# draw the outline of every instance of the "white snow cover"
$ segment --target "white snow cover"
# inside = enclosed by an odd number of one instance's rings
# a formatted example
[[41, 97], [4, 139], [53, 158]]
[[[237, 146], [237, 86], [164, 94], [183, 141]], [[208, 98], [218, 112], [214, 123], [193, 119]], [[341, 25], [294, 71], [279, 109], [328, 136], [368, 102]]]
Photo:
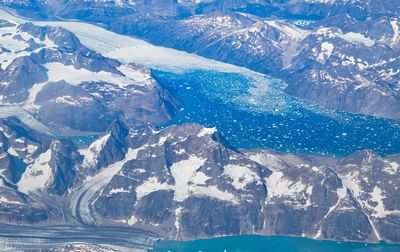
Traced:
[[44, 125], [28, 112], [24, 109], [18, 106], [0, 106], [0, 118], [6, 118], [11, 116], [15, 116], [19, 118], [22, 122], [33, 129], [38, 130], [36, 131], [42, 132], [47, 134], [51, 134], [51, 130], [47, 127]]
[[318, 55], [317, 60], [318, 61], [321, 63], [324, 63], [331, 55], [333, 51], [334, 47], [334, 45], [328, 42], [323, 42], [321, 45], [321, 51]]
[[0, 196], [0, 203], [3, 204], [23, 204], [22, 202], [13, 200], [14, 199], [10, 199], [3, 196]]
[[175, 220], [174, 224], [176, 229], [177, 234], [179, 233], [180, 227], [180, 215], [183, 208], [180, 205], [179, 207], [175, 209]]
[[224, 167], [224, 170], [223, 174], [230, 177], [233, 181], [232, 184], [236, 189], [240, 190], [244, 190], [247, 185], [256, 181], [258, 184], [262, 184], [261, 183], [259, 176], [248, 168], [248, 167], [236, 165], [228, 165]]
[[[102, 81], [111, 83], [116, 84], [119, 86], [124, 87], [129, 85], [143, 83], [146, 79], [143, 73], [134, 70], [127, 67], [122, 67], [120, 68], [132, 78], [130, 78], [108, 72], [103, 71], [97, 72], [93, 72], [83, 68], [79, 69], [75, 69], [74, 66], [68, 65], [64, 65], [58, 62], [54, 62], [50, 63], [46, 63], [44, 66], [49, 70], [47, 73], [50, 82], [55, 82], [63, 80], [73, 85], [76, 85], [82, 82], [89, 81]], [[136, 82], [134, 78], [138, 78], [139, 82]]]
[[9, 154], [13, 156], [19, 157], [17, 156], [19, 156], [15, 149], [13, 147], [9, 147], [7, 151], [8, 153]]
[[267, 21], [265, 22], [273, 27], [274, 27], [283, 32], [287, 35], [293, 39], [299, 39], [303, 38], [309, 34], [310, 32], [297, 27], [297, 26], [286, 23], [281, 22], [283, 21], [276, 20], [272, 20], [274, 21]]
[[71, 96], [67, 95], [66, 96], [62, 96], [58, 97], [55, 99], [52, 100], [56, 102], [57, 103], [62, 103], [71, 105], [76, 106], [85, 106], [85, 103], [93, 100], [93, 98], [87, 97], [81, 97], [75, 98]]
[[[67, 29], [74, 33], [85, 46], [104, 55], [104, 56], [116, 59], [123, 63], [132, 63], [144, 65], [150, 68], [159, 70], [179, 73], [190, 70], [197, 69], [209, 70], [230, 73], [239, 73], [244, 75], [253, 81], [257, 89], [249, 86], [249, 93], [254, 96], [253, 91], [265, 91], [271, 89], [270, 85], [272, 82], [264, 78], [265, 75], [249, 70], [245, 68], [204, 58], [197, 55], [184, 52], [164, 47], [154, 46], [142, 40], [114, 33], [94, 25], [81, 22], [76, 22], [64, 21], [60, 22], [38, 21], [28, 20], [36, 25], [40, 25], [59, 26]], [[0, 18], [11, 20], [18, 22], [27, 22], [27, 20], [12, 16], [4, 11], [0, 10]], [[285, 103], [279, 103], [279, 112], [290, 108]], [[277, 111], [275, 106], [261, 106], [269, 111]], [[247, 96], [245, 97], [244, 102], [249, 102]]]
[[131, 216], [128, 220], [128, 222], [127, 220], [128, 225], [132, 226], [133, 225], [137, 222], [137, 218], [135, 216]]
[[[25, 41], [32, 39], [37, 43], [41, 45], [41, 48], [52, 47], [54, 46], [54, 43], [47, 38], [43, 40], [40, 40], [27, 33], [19, 31], [17, 26], [12, 27], [0, 27], [0, 46], [6, 49], [6, 51], [0, 52], [0, 64], [2, 69], [4, 69], [15, 59], [22, 56], [27, 56], [33, 53], [25, 50], [29, 48], [29, 44]], [[16, 35], [21, 35], [22, 40], [13, 37]], [[12, 22], [12, 20], [6, 18], [6, 20], [10, 21], [16, 25], [19, 23], [17, 22]], [[2, 12], [4, 11], [0, 11], [0, 16], [2, 16]], [[40, 50], [39, 48], [34, 51]]]
[[350, 33], [343, 34], [339, 34], [338, 36], [343, 39], [349, 42], [356, 42], [364, 44], [364, 45], [369, 47], [374, 45], [375, 43], [375, 41], [366, 37], [363, 35], [359, 33], [349, 32]]
[[282, 172], [278, 171], [274, 171], [271, 175], [266, 178], [266, 181], [268, 193], [268, 198], [277, 197], [288, 196], [292, 196], [304, 190], [305, 189], [305, 185], [300, 182], [302, 181], [294, 182], [289, 180], [285, 178]]
[[35, 102], [37, 95], [43, 88], [47, 83], [48, 82], [43, 83], [35, 83], [29, 91], [29, 95], [27, 100], [25, 101], [24, 108], [28, 110], [35, 110], [40, 108], [40, 106], [35, 104]]
[[398, 20], [394, 19], [395, 20], [391, 20], [391, 22], [390, 22], [392, 26], [393, 32], [394, 34], [392, 40], [392, 46], [393, 46], [399, 41], [400, 35], [400, 29], [398, 24]]
[[360, 196], [360, 189], [358, 184], [358, 180], [356, 178], [358, 174], [359, 173], [352, 173], [345, 176], [340, 176], [339, 174], [339, 178], [341, 179], [343, 186], [351, 191], [351, 192], [356, 198]]
[[17, 184], [19, 191], [25, 193], [34, 192], [45, 188], [46, 184], [51, 180], [53, 175], [52, 170], [49, 164], [52, 154], [51, 148], [47, 150], [47, 151], [43, 153], [36, 159], [34, 163], [27, 167], [26, 171], [25, 171], [20, 180]]
[[190, 188], [193, 195], [204, 196], [214, 198], [223, 201], [228, 201], [234, 204], [239, 204], [239, 202], [237, 198], [231, 193], [227, 191], [222, 191], [216, 186], [193, 186]]
[[125, 65], [122, 65], [116, 69], [118, 70], [128, 78], [134, 80], [136, 85], [151, 86], [149, 87], [153, 86], [153, 79], [151, 75], [151, 72], [144, 69], [139, 69], [141, 68], [135, 69], [134, 69]]
[[336, 204], [329, 208], [328, 212], [326, 214], [323, 218], [324, 219], [326, 219], [330, 214], [331, 213], [338, 207], [342, 200], [343, 199], [347, 196], [347, 189], [344, 187], [337, 189], [338, 200], [337, 200]]
[[275, 156], [268, 153], [258, 153], [256, 154], [248, 155], [248, 158], [258, 163], [266, 166], [271, 170], [278, 171], [284, 168], [286, 165], [282, 160]]
[[238, 201], [234, 195], [226, 191], [222, 191], [216, 186], [205, 186], [206, 182], [210, 178], [202, 172], [197, 170], [205, 163], [206, 159], [195, 156], [190, 156], [189, 158], [173, 164], [170, 168], [175, 184], [169, 184], [166, 182], [160, 183], [156, 177], [151, 177], [142, 184], [136, 188], [137, 199], [139, 199], [155, 191], [162, 190], [174, 190], [174, 200], [178, 202], [183, 201], [192, 195], [196, 195], [204, 197], [209, 197], [225, 201], [229, 201], [237, 205]]
[[191, 181], [192, 182], [196, 185], [206, 185], [206, 182], [210, 179], [212, 178], [208, 176], [207, 175], [200, 171], [197, 172], [194, 172], [196, 173], [192, 176]]
[[43, 26], [47, 25], [55, 27], [62, 27], [67, 29], [74, 33], [85, 46], [108, 57], [113, 58], [125, 63], [129, 63], [133, 62], [157, 69], [167, 69], [171, 71], [182, 71], [182, 69], [205, 69], [229, 72], [240, 72], [255, 73], [245, 69], [229, 64], [207, 59], [196, 55], [164, 47], [154, 46], [142, 40], [131, 37], [118, 34], [88, 23], [63, 21], [59, 22], [25, 20], [19, 17], [15, 17], [3, 10], [0, 10], [0, 18], [12, 21], [18, 23], [31, 22], [37, 25]]
[[383, 218], [387, 216], [388, 215], [393, 214], [400, 215], [400, 211], [399, 210], [391, 211], [386, 210], [384, 205], [383, 200], [385, 197], [382, 190], [377, 186], [375, 186], [371, 194], [371, 200], [377, 203], [377, 205], [371, 207], [374, 212], [372, 215], [373, 216], [377, 218]]
[[22, 56], [29, 55], [29, 53], [24, 51], [27, 47], [29, 47], [28, 43], [14, 39], [13, 38], [14, 35], [18, 33], [16, 27], [2, 27], [4, 28], [0, 28], [0, 43], [1, 47], [2, 47], [10, 51], [11, 52], [4, 52], [0, 53], [0, 60], [1, 68], [4, 70], [14, 59], [19, 57]]
[[379, 217], [385, 217], [385, 210], [384, 205], [382, 199], [383, 198], [382, 191], [378, 186], [375, 186], [371, 194], [372, 200], [376, 202], [377, 204], [374, 208], [375, 214], [372, 216]]
[[190, 156], [187, 160], [183, 160], [179, 162], [173, 164], [170, 168], [173, 177], [175, 181], [175, 187], [174, 200], [178, 201], [182, 201], [189, 196], [189, 183], [193, 174], [198, 169], [205, 163], [206, 159], [200, 158], [196, 156]]
[[38, 146], [32, 145], [27, 145], [27, 150], [29, 154], [33, 154], [38, 148]]
[[185, 153], [186, 153], [185, 149], [181, 149], [177, 150], [174, 150], [175, 153], [179, 155], [181, 155]]
[[202, 137], [206, 135], [211, 135], [217, 132], [217, 130], [214, 126], [214, 128], [202, 128], [200, 132], [199, 132], [197, 136], [200, 137]]
[[104, 136], [91, 143], [89, 147], [85, 149], [81, 149], [79, 150], [80, 154], [84, 156], [84, 160], [83, 163], [84, 166], [92, 166], [95, 164], [97, 156], [101, 150], [102, 150], [110, 136], [110, 134], [108, 134]]
[[136, 195], [137, 199], [140, 199], [145, 196], [153, 192], [161, 190], [174, 190], [174, 186], [172, 185], [170, 185], [165, 182], [161, 184], [162, 183], [159, 183], [156, 177], [151, 177], [142, 184], [136, 188]]
[[119, 193], [125, 193], [123, 192], [129, 193], [130, 191], [130, 190], [122, 188], [115, 188], [111, 190], [110, 191], [108, 195], [111, 195]]
[[396, 162], [388, 162], [386, 166], [383, 170], [386, 172], [391, 175], [395, 175], [399, 170], [399, 166], [400, 167], [398, 163]]

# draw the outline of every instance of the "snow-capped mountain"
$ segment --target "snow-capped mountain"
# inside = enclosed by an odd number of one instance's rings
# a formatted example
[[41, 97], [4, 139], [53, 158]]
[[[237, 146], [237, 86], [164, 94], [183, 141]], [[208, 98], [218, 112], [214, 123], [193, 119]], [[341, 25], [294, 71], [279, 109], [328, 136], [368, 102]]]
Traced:
[[80, 132], [103, 132], [112, 120], [119, 118], [129, 125], [134, 126], [142, 126], [148, 123], [164, 123], [170, 119], [178, 105], [177, 101], [169, 92], [162, 88], [152, 76], [150, 70], [143, 66], [131, 64], [122, 64], [115, 60], [106, 58], [82, 45], [75, 35], [65, 29], [46, 26], [42, 27], [27, 23], [18, 24], [3, 20], [0, 29], [1, 38], [0, 71], [1, 91], [0, 104], [6, 106], [10, 109], [17, 107], [35, 115], [37, 119], [57, 134], [65, 135], [76, 134]]
[[308, 100], [334, 109], [395, 119], [399, 118], [398, 110], [399, 102], [399, 87], [400, 79], [398, 62], [400, 58], [399, 37], [399, 19], [387, 17], [370, 19], [366, 21], [360, 21], [348, 15], [326, 19], [305, 27], [298, 27], [286, 20], [278, 19], [265, 19], [252, 15], [228, 11], [219, 11], [204, 15], [197, 15], [179, 20], [148, 21], [142, 17], [128, 16], [110, 24], [110, 28], [120, 33], [132, 34], [143, 37], [157, 44], [184, 50], [207, 57], [246, 67], [256, 71], [273, 75], [286, 81], [288, 86], [286, 92], [291, 95]]
[[[30, 7], [32, 13], [21, 12], [25, 15], [77, 19], [103, 23], [110, 29], [117, 32], [142, 37], [157, 45], [167, 46], [245, 67], [284, 79], [288, 83], [287, 93], [334, 109], [396, 119], [400, 118], [396, 108], [399, 102], [398, 84], [399, 80], [397, 63], [400, 54], [399, 41], [399, 0], [384, 1], [372, 0], [364, 1], [326, 0], [282, 1], [247, 0], [193, 1], [109, 1], [55, 0], [50, 4], [40, 0], [34, 2], [14, 1], [10, 0], [2, 4], [21, 11], [28, 5], [35, 5]], [[318, 59], [328, 42], [333, 45], [332, 53], [325, 53], [326, 60]], [[323, 69], [314, 74], [305, 69]], [[296, 27], [292, 23], [305, 25], [305, 27]], [[356, 104], [352, 101], [356, 98], [361, 101]], [[303, 50], [314, 50], [313, 54]], [[352, 63], [353, 58], [357, 63]]]
[[[121, 122], [116, 121], [111, 124], [106, 134], [86, 147], [80, 149], [69, 141], [54, 139], [31, 130], [14, 119], [2, 121], [2, 129], [6, 137], [3, 141], [3, 160], [12, 158], [22, 165], [17, 177], [8, 174], [7, 161], [2, 166], [2, 188], [0, 196], [5, 209], [1, 214], [1, 220], [6, 223], [80, 223], [100, 226], [105, 225], [128, 226], [149, 230], [171, 239], [188, 239], [240, 234], [286, 235], [303, 236], [321, 239], [368, 241], [386, 240], [392, 242], [399, 242], [397, 219], [400, 209], [397, 198], [399, 179], [397, 170], [400, 163], [399, 154], [383, 158], [370, 151], [362, 151], [345, 158], [326, 158], [307, 155], [280, 153], [269, 150], [255, 149], [251, 150], [235, 149], [213, 128], [205, 128], [195, 124], [186, 124], [159, 130], [152, 127], [130, 131]], [[30, 146], [28, 150], [18, 147], [25, 141]], [[17, 209], [23, 213], [19, 212], [11, 214], [9, 209]], [[342, 225], [347, 221], [351, 221], [353, 225]]]
[[151, 1], [139, 0], [38, 0], [31, 1], [24, 0], [6, 0], [1, 3], [4, 6], [16, 9], [19, 13], [32, 16], [52, 17], [59, 15], [72, 16], [87, 19], [110, 19], [133, 13], [151, 13], [157, 16], [172, 17], [182, 17], [197, 14], [204, 14], [212, 12], [216, 10], [236, 10], [265, 17], [268, 16], [295, 16], [315, 18], [319, 19], [340, 14], [348, 14], [360, 20], [363, 20], [371, 16], [390, 15], [394, 16], [400, 12], [397, 0], [382, 1], [378, 0], [301, 0], [297, 1], [287, 0], [281, 0], [277, 1], [271, 0], [155, 0]]
[[111, 29], [121, 33], [132, 33], [146, 38], [157, 44], [191, 52], [207, 57], [242, 66], [264, 73], [273, 73], [279, 71], [287, 62], [297, 43], [303, 39], [309, 32], [298, 27], [283, 20], [266, 20], [250, 15], [226, 11], [218, 11], [205, 15], [197, 15], [186, 19], [175, 21], [161, 22], [156, 24], [137, 19], [126, 18], [111, 24]]
[[320, 28], [306, 37], [297, 47], [297, 53], [291, 60], [290, 65], [285, 68], [281, 74], [288, 84], [287, 93], [310, 100], [322, 105], [340, 110], [390, 118], [399, 119], [400, 115], [397, 110], [400, 105], [399, 87], [400, 81], [400, 70], [399, 66], [400, 58], [400, 52], [395, 42], [389, 45], [370, 38], [360, 33], [351, 32], [345, 33], [337, 28]]
[[[226, 82], [242, 83], [242, 79], [235, 79], [236, 74], [258, 75], [242, 67], [263, 73], [257, 81], [270, 76], [286, 82], [249, 84], [245, 87], [230, 86], [238, 93], [252, 93], [249, 99], [239, 95], [225, 99], [224, 92], [207, 94], [241, 110], [251, 102], [263, 104], [264, 100], [278, 99], [272, 110], [279, 112], [280, 106], [295, 107], [304, 102], [282, 94], [254, 99], [255, 93], [268, 92], [268, 85], [278, 85], [280, 91], [333, 109], [394, 119], [377, 122], [370, 127], [383, 131], [400, 119], [400, 13], [398, 0], [383, 1], [373, 0], [304, 0], [300, 1], [228, 0], [7, 0], [0, 3], [8, 11], [33, 18], [32, 23], [10, 14], [10, 20], [0, 20], [0, 223], [12, 225], [70, 225], [76, 227], [129, 227], [153, 232], [167, 239], [184, 240], [243, 234], [282, 235], [346, 241], [400, 243], [399, 154], [382, 157], [370, 150], [359, 151], [346, 157], [323, 157], [304, 154], [282, 153], [267, 149], [238, 149], [233, 146], [214, 128], [207, 128], [197, 124], [187, 124], [156, 127], [170, 121], [181, 104], [177, 98], [156, 80], [152, 73], [182, 71], [195, 75], [206, 69], [233, 75]], [[92, 134], [98, 137], [88, 145], [80, 145], [62, 136], [79, 136]], [[160, 46], [154, 46], [141, 40], [117, 34], [87, 23], [64, 22], [65, 19], [76, 19], [98, 24], [117, 33], [137, 36]], [[72, 244], [60, 250], [107, 250], [100, 247]], [[358, 123], [352, 118], [321, 109], [327, 118], [344, 116], [343, 123]], [[291, 132], [277, 136], [268, 131], [265, 140], [281, 137], [291, 139]], [[186, 90], [193, 89], [182, 79], [176, 79], [176, 86]], [[287, 115], [290, 126], [305, 109]], [[315, 118], [306, 113], [297, 123], [306, 125]], [[352, 132], [340, 132], [335, 129], [336, 138], [352, 137]], [[212, 110], [225, 109], [215, 106], [205, 116], [218, 117]], [[320, 107], [307, 102], [307, 112]], [[214, 79], [220, 75], [212, 74], [198, 77]], [[281, 122], [271, 125], [286, 131]], [[280, 100], [283, 95], [291, 101], [286, 104]], [[258, 115], [269, 110], [250, 110]], [[198, 55], [236, 65], [205, 59]], [[244, 129], [240, 123], [232, 131]], [[191, 113], [197, 113], [201, 108], [196, 106]], [[170, 64], [156, 64], [162, 61], [174, 62]], [[294, 128], [299, 132], [310, 128]], [[155, 235], [147, 244], [154, 243]], [[390, 131], [396, 133], [395, 125]]]

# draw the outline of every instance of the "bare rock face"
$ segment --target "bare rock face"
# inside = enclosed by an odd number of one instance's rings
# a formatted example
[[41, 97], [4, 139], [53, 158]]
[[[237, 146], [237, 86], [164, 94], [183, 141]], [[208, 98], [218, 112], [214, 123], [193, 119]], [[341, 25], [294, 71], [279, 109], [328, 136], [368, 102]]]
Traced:
[[395, 66], [400, 59], [398, 49], [389, 47], [383, 43], [379, 43], [358, 33], [344, 33], [339, 29], [320, 28], [302, 41], [297, 48], [297, 55], [292, 58], [291, 63], [281, 74], [288, 84], [285, 92], [334, 109], [396, 119], [400, 118], [397, 108], [400, 104], [397, 83], [400, 77]]
[[[114, 223], [120, 225], [148, 228], [172, 239], [189, 239], [222, 235], [245, 234], [265, 234], [305, 236], [320, 239], [364, 241], [376, 241], [382, 239], [393, 242], [397, 241], [395, 219], [398, 214], [398, 208], [395, 195], [389, 187], [379, 186], [371, 190], [372, 184], [366, 185], [357, 177], [361, 170], [369, 170], [369, 174], [359, 175], [372, 183], [384, 184], [396, 184], [393, 172], [398, 162], [398, 155], [383, 158], [369, 151], [358, 152], [346, 158], [337, 159], [311, 156], [279, 153], [267, 150], [238, 150], [232, 147], [213, 129], [207, 129], [195, 124], [187, 124], [180, 126], [172, 126], [161, 131], [151, 128], [133, 132], [126, 136], [126, 153], [124, 158], [105, 168], [103, 172], [118, 165], [119, 169], [114, 170], [109, 181], [103, 181], [103, 190], [91, 200], [92, 204], [87, 211], [91, 213], [91, 220], [98, 225]], [[370, 169], [389, 179], [384, 182], [371, 182], [378, 178]], [[382, 230], [386, 228], [395, 228], [390, 234]], [[375, 165], [365, 166], [366, 159]], [[381, 228], [384, 219], [387, 226]], [[100, 138], [94, 145], [104, 141]], [[349, 221], [353, 225], [343, 225]], [[367, 195], [361, 197], [361, 191]]]
[[397, 171], [400, 163], [399, 154], [383, 158], [370, 151], [361, 151], [344, 158], [330, 158], [298, 154], [280, 153], [269, 150], [258, 149], [250, 150], [234, 148], [214, 129], [194, 124], [174, 125], [161, 130], [150, 127], [132, 131], [119, 121], [114, 121], [109, 127], [106, 134], [87, 146], [79, 149], [70, 140], [54, 139], [31, 130], [15, 119], [3, 120], [2, 127], [1, 191], [0, 198], [4, 203], [0, 218], [3, 223], [15, 224], [24, 223], [79, 223], [89, 225], [110, 225], [135, 227], [155, 232], [167, 238], [183, 240], [228, 235], [251, 234], [304, 236], [319, 239], [371, 242], [382, 240], [399, 243], [399, 229], [397, 223], [400, 212], [398, 193], [399, 176]]
[[[22, 11], [26, 14], [28, 7], [32, 8], [31, 15], [35, 16], [71, 18], [103, 23], [111, 30], [121, 33], [141, 37], [155, 44], [170, 47], [241, 66], [282, 79], [288, 83], [286, 93], [333, 109], [399, 120], [399, 61], [400, 48], [399, 29], [399, 5], [397, 0], [385, 1], [374, 0], [362, 1], [249, 1], [245, 0], [191, 1], [135, 1], [135, 5], [128, 1], [88, 1], [76, 0], [67, 2], [55, 0], [50, 9], [43, 0], [31, 2], [16, 0], [2, 4]], [[77, 60], [72, 63], [77, 68], [101, 69], [100, 65], [104, 67], [115, 64], [105, 59], [95, 60], [90, 64], [77, 52], [85, 49], [74, 49]], [[9, 93], [8, 98], [15, 102], [26, 98], [28, 87], [21, 87], [18, 94]], [[135, 121], [135, 116], [129, 116], [125, 119], [127, 124], [141, 124]], [[119, 100], [120, 104], [133, 105], [137, 99]], [[78, 45], [76, 39], [67, 39], [70, 44]], [[35, 28], [35, 34], [43, 36], [43, 32]], [[174, 103], [168, 98], [165, 108]], [[154, 93], [144, 97], [156, 97]], [[158, 104], [166, 102], [159, 98]]]
[[0, 193], [1, 197], [0, 212], [0, 220], [2, 223], [23, 224], [32, 224], [48, 220], [49, 217], [47, 212], [43, 209], [40, 203], [30, 198], [26, 195], [18, 191], [16, 187], [11, 184], [7, 183], [4, 178], [0, 175]]
[[[315, 10], [327, 11], [331, 14], [319, 14], [325, 18], [311, 21], [301, 16], [284, 16], [263, 18], [263, 16], [229, 10], [219, 10], [201, 15], [193, 15], [176, 19], [159, 19], [138, 14], [124, 16], [109, 23], [109, 28], [119, 33], [130, 34], [144, 38], [158, 45], [171, 47], [241, 66], [282, 79], [287, 83], [286, 93], [333, 109], [394, 119], [399, 119], [399, 66], [399, 19], [394, 15], [388, 13], [384, 15], [379, 11], [369, 13], [347, 13], [348, 6], [341, 8], [340, 0], [329, 3], [306, 2], [300, 1], [291, 11], [301, 10], [305, 6], [314, 6]], [[298, 26], [296, 21], [312, 22], [310, 24]], [[333, 15], [332, 5], [337, 6], [337, 13]], [[359, 16], [367, 15], [367, 20]], [[311, 10], [306, 7], [306, 12]]]
[[[280, 153], [262, 149], [235, 149], [217, 131], [195, 124], [173, 125], [160, 130], [147, 124], [164, 124], [171, 119], [179, 104], [175, 97], [152, 77], [151, 70], [143, 66], [121, 63], [86, 48], [74, 34], [64, 29], [0, 20], [0, 34], [2, 41], [0, 48], [0, 103], [2, 111], [18, 109], [31, 119], [29, 126], [14, 118], [1, 119], [0, 127], [0, 223], [17, 225], [62, 223], [70, 225], [121, 226], [140, 228], [156, 232], [166, 238], [182, 240], [244, 234], [285, 235], [345, 241], [372, 242], [383, 241], [400, 243], [399, 155], [382, 157], [368, 150], [358, 152], [344, 158], [330, 158], [299, 154]], [[335, 109], [395, 119], [399, 119], [400, 50], [398, 1], [371, 0], [365, 1], [256, 1], [234, 0], [201, 2], [195, 1], [109, 1], [53, 0], [51, 7], [44, 1], [8, 0], [0, 5], [19, 9], [20, 13], [42, 18], [51, 17], [75, 18], [99, 22], [117, 32], [142, 37], [156, 44], [172, 47], [245, 67], [283, 79], [287, 84], [286, 93]], [[58, 135], [100, 134], [99, 138], [87, 146], [79, 147], [70, 140], [52, 137], [36, 130], [37, 123], [42, 123]], [[102, 248], [70, 245], [63, 250], [89, 249], [102, 251]], [[301, 27], [295, 25], [298, 20], [310, 23]]]

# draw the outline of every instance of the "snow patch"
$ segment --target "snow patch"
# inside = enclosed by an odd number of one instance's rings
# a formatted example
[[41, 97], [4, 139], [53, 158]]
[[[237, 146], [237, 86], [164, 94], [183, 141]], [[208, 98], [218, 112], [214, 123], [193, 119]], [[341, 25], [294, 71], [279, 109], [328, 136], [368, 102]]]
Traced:
[[266, 178], [267, 189], [268, 191], [268, 198], [277, 197], [287, 196], [291, 196], [295, 195], [299, 193], [305, 189], [305, 185], [301, 183], [301, 181], [296, 182], [288, 180], [289, 179], [285, 178], [283, 173], [279, 171], [274, 171], [270, 176]]
[[132, 226], [133, 225], [136, 223], [137, 223], [137, 218], [135, 216], [131, 216], [128, 220], [128, 222], [127, 220], [128, 225]]
[[187, 160], [183, 160], [179, 162], [173, 164], [170, 168], [173, 177], [175, 181], [175, 189], [174, 200], [179, 202], [187, 198], [189, 193], [189, 186], [188, 182], [190, 182], [191, 178], [195, 171], [199, 169], [205, 163], [206, 159], [200, 158], [196, 156], [190, 156]]
[[389, 23], [391, 23], [393, 31], [394, 34], [392, 39], [392, 43], [391, 43], [393, 47], [399, 40], [400, 36], [400, 30], [397, 20], [393, 20]]
[[355, 178], [357, 175], [357, 173], [351, 173], [350, 175], [344, 176], [339, 175], [339, 177], [341, 180], [344, 187], [350, 190], [353, 195], [357, 198], [360, 196], [360, 189], [356, 179]]
[[115, 174], [119, 172], [125, 163], [136, 158], [138, 152], [140, 148], [137, 149], [129, 149], [127, 153], [125, 154], [125, 158], [122, 160], [110, 165], [97, 174], [93, 176], [85, 178], [85, 182], [82, 187], [81, 187], [71, 195], [71, 199], [70, 206], [72, 214], [76, 218], [80, 217], [84, 223], [89, 224], [94, 224], [96, 220], [92, 217], [90, 209], [90, 203], [92, 199], [98, 192], [101, 188], [108, 184]]
[[304, 30], [299, 28], [295, 26], [278, 20], [273, 20], [275, 21], [266, 21], [266, 23], [277, 29], [281, 31], [291, 38], [294, 39], [298, 40], [302, 38], [303, 38], [309, 34], [309, 31]]
[[267, 153], [258, 153], [256, 154], [248, 155], [248, 158], [262, 165], [267, 166], [270, 170], [277, 171], [278, 171], [284, 168], [286, 165], [282, 160], [275, 156], [271, 154]]
[[22, 202], [13, 200], [11, 199], [9, 199], [3, 196], [0, 196], [0, 200], [1, 204], [23, 204]]
[[346, 41], [354, 43], [355, 42], [364, 44], [365, 46], [370, 47], [374, 45], [375, 43], [375, 41], [366, 37], [363, 35], [359, 33], [349, 32], [350, 33], [343, 34], [339, 34], [338, 36]]
[[86, 149], [81, 149], [80, 148], [79, 153], [84, 156], [84, 158], [83, 165], [88, 167], [89, 166], [94, 166], [97, 161], [96, 159], [99, 153], [104, 147], [106, 143], [110, 136], [110, 134], [108, 134], [104, 136], [95, 141]]
[[375, 186], [371, 194], [371, 200], [372, 200], [378, 204], [373, 208], [373, 209], [375, 213], [372, 215], [375, 217], [382, 218], [386, 216], [385, 211], [384, 205], [382, 199], [383, 198], [382, 191], [379, 187]]
[[142, 184], [136, 188], [136, 196], [139, 201], [142, 197], [143, 197], [153, 192], [161, 190], [173, 190], [174, 188], [175, 187], [164, 182], [163, 184], [159, 183], [157, 178], [155, 177], [151, 177], [148, 179]]
[[236, 165], [228, 165], [224, 167], [224, 170], [223, 175], [229, 176], [233, 181], [232, 184], [235, 189], [240, 190], [244, 190], [247, 185], [256, 181], [259, 184], [261, 184], [259, 176], [248, 168], [248, 167]]
[[35, 102], [37, 95], [43, 88], [47, 83], [47, 82], [45, 83], [40, 83], [34, 84], [30, 90], [29, 89], [29, 94], [28, 98], [25, 102], [24, 106], [27, 110], [31, 110], [40, 109], [40, 106], [35, 104]]
[[333, 51], [334, 47], [334, 45], [330, 43], [326, 42], [323, 42], [321, 45], [321, 52], [318, 54], [317, 61], [321, 62], [319, 63], [324, 63], [331, 55]]
[[205, 185], [208, 180], [212, 178], [208, 176], [202, 172], [199, 171], [195, 173], [192, 177], [190, 181], [191, 182], [197, 185]]
[[51, 159], [52, 153], [51, 149], [49, 149], [40, 155], [35, 161], [32, 165], [28, 166], [21, 179], [17, 184], [19, 191], [25, 193], [34, 192], [43, 189], [53, 176], [51, 167], [48, 165]]
[[11, 156], [19, 157], [19, 155], [13, 147], [9, 147], [8, 151], [7, 149], [8, 154], [13, 155]]
[[396, 162], [390, 162], [390, 163], [388, 162], [386, 167], [383, 170], [388, 173], [388, 174], [393, 175], [397, 174], [399, 169], [399, 164]]
[[177, 236], [178, 235], [180, 228], [180, 215], [183, 208], [180, 205], [179, 207], [175, 209], [175, 220], [174, 224], [176, 229]]
[[130, 193], [130, 190], [129, 190], [122, 188], [112, 188], [114, 189], [110, 190], [109, 194], [108, 194], [109, 196], [114, 194], [121, 193]]
[[217, 132], [217, 130], [214, 126], [214, 128], [202, 128], [202, 129], [198, 134], [197, 136], [200, 137], [202, 137], [206, 135], [211, 135]]
[[[141, 82], [137, 82], [133, 79], [119, 75], [109, 72], [101, 71], [97, 72], [93, 72], [83, 68], [79, 69], [75, 69], [73, 65], [65, 65], [61, 63], [57, 62], [53, 62], [44, 64], [44, 65], [48, 70], [47, 74], [49, 79], [48, 82], [57, 82], [63, 80], [70, 84], [74, 85], [78, 85], [79, 83], [92, 81], [95, 82], [106, 82], [114, 84], [121, 87], [125, 87], [131, 85], [137, 85]], [[128, 75], [133, 76], [133, 70], [126, 70], [129, 68], [124, 68]], [[141, 78], [140, 81], [144, 81]], [[138, 76], [135, 77], [139, 78]]]
[[222, 201], [228, 201], [234, 204], [239, 204], [239, 202], [237, 198], [231, 193], [227, 191], [222, 191], [216, 186], [193, 186], [192, 188], [191, 186], [191, 191], [194, 195], [211, 197]]
[[138, 68], [139, 69], [134, 69], [125, 65], [123, 65], [117, 68], [117, 69], [127, 77], [130, 79], [134, 80], [135, 84], [138, 85], [152, 87], [154, 86], [154, 79], [152, 78], [150, 70], [146, 69], [142, 69]]

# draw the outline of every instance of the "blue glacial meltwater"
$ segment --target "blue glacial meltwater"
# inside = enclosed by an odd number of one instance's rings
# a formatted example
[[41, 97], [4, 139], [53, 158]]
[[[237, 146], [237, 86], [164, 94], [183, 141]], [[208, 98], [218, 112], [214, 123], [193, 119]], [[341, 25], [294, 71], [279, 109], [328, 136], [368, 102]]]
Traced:
[[185, 242], [169, 241], [165, 241], [163, 240], [157, 243], [155, 249], [149, 251], [160, 252], [199, 252], [197, 251], [206, 252], [318, 252], [320, 251], [329, 252], [396, 252], [400, 251], [400, 245], [393, 245], [384, 243], [376, 244], [371, 244], [347, 242], [324, 241], [320, 241], [304, 238], [275, 236], [271, 237], [265, 236], [258, 236], [252, 235], [250, 236], [222, 237], [222, 238], [198, 240]]
[[194, 123], [199, 123], [207, 127], [216, 127], [232, 145], [243, 148], [270, 148], [280, 151], [338, 156], [346, 155], [358, 150], [371, 149], [383, 155], [400, 152], [400, 122], [386, 119], [334, 111], [286, 95], [283, 91], [285, 84], [279, 80], [256, 74], [252, 75], [239, 73], [230, 73], [206, 70], [191, 70], [177, 73], [154, 70], [154, 75], [157, 80], [180, 98], [183, 103], [183, 107], [169, 124]]
[[[183, 110], [178, 112], [170, 124], [192, 122], [199, 123], [209, 127], [216, 127], [234, 146], [246, 148], [270, 148], [280, 151], [298, 152], [325, 155], [343, 156], [358, 150], [371, 149], [383, 155], [400, 152], [400, 122], [378, 118], [333, 111], [287, 96], [283, 91], [285, 85], [281, 81], [238, 67], [169, 48], [154, 46], [142, 40], [113, 33], [104, 29], [90, 24], [75, 22], [33, 22], [39, 25], [61, 26], [74, 32], [85, 46], [108, 57], [116, 59], [124, 63], [131, 63], [142, 64], [154, 70], [154, 74], [160, 83], [174, 92], [183, 101]], [[307, 25], [308, 22], [299, 22], [305, 18], [297, 17], [288, 17], [288, 19], [300, 20], [297, 25]], [[0, 10], [0, 16], [12, 19], [16, 18]], [[309, 16], [306, 20], [312, 20]]]

